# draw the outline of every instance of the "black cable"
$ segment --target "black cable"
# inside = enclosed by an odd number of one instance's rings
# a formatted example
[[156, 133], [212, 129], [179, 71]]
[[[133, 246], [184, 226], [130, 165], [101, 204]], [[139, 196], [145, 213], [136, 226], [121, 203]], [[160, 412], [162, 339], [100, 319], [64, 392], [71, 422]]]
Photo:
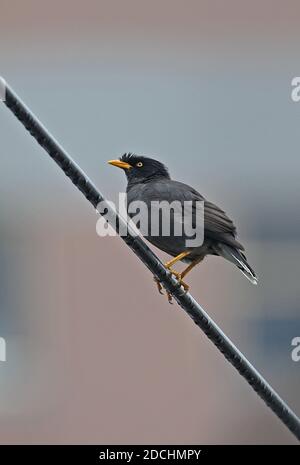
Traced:
[[[129, 231], [127, 236], [121, 237], [154, 275], [172, 295], [179, 304], [230, 362], [277, 416], [300, 441], [300, 420], [276, 392], [250, 363], [247, 359], [234, 345], [231, 341], [193, 298], [190, 294], [185, 292], [179, 284], [162, 263], [140, 237], [133, 234]], [[0, 77], [0, 98], [31, 134], [59, 166], [92, 205], [96, 209], [99, 202], [106, 200], [90, 180], [33, 114], [7, 84]], [[111, 209], [108, 203], [106, 208]], [[120, 217], [118, 221], [124, 221]]]

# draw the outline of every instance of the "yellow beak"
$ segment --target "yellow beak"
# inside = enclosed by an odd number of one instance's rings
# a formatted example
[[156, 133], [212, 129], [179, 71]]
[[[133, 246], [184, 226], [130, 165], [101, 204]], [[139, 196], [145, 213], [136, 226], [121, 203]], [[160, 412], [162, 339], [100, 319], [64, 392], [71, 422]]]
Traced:
[[129, 169], [133, 167], [128, 163], [124, 162], [120, 160], [111, 160], [109, 161], [108, 162], [108, 163], [114, 166], [124, 169]]

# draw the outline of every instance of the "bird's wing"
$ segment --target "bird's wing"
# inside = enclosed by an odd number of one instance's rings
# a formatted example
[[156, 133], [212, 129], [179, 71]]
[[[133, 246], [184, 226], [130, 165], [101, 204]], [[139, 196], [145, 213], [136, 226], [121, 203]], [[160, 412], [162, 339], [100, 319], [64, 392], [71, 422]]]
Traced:
[[[236, 233], [236, 229], [233, 223], [223, 210], [214, 204], [208, 201], [197, 191], [190, 186], [183, 183], [167, 179], [168, 180], [153, 182], [144, 185], [141, 189], [136, 188], [134, 193], [129, 193], [129, 200], [132, 200], [132, 198], [144, 200], [146, 198], [148, 202], [155, 200], [172, 202], [177, 201], [183, 202], [188, 201], [192, 201], [193, 223], [193, 228], [202, 223], [197, 222], [196, 217], [198, 213], [195, 202], [200, 201], [204, 202], [204, 238], [210, 240], [224, 243], [244, 251], [243, 246], [235, 239]], [[175, 210], [175, 217], [174, 221], [182, 221], [180, 211], [177, 215]]]
[[225, 212], [214, 204], [208, 201], [205, 201], [204, 208], [204, 214], [205, 236], [206, 238], [213, 239], [237, 248], [244, 251], [244, 247], [235, 239], [236, 235], [236, 228], [231, 219], [227, 216]]
[[[185, 200], [200, 201], [204, 201], [204, 239], [210, 239], [227, 244], [240, 250], [244, 250], [244, 247], [236, 239], [236, 227], [232, 221], [223, 210], [213, 203], [208, 201], [197, 191], [188, 185], [180, 183], [176, 183], [180, 197]], [[193, 211], [194, 217], [198, 214], [195, 205], [193, 205]], [[193, 225], [195, 228], [196, 222], [195, 220]]]
[[205, 226], [206, 230], [216, 233], [230, 233], [234, 235], [236, 234], [236, 228], [233, 223], [228, 217], [225, 212], [218, 207], [214, 204], [208, 201], [205, 201], [204, 215], [205, 221]]

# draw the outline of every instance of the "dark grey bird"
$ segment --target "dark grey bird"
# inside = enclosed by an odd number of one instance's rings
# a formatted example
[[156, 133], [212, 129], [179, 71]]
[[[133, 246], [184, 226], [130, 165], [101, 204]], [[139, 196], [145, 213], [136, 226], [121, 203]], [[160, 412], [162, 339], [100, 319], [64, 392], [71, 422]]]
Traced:
[[[214, 204], [205, 199], [198, 191], [186, 184], [171, 179], [168, 170], [165, 165], [158, 161], [147, 157], [126, 152], [119, 160], [112, 160], [108, 162], [124, 170], [127, 178], [127, 209], [132, 202], [144, 202], [149, 208], [158, 202], [166, 201], [170, 204], [174, 201], [183, 206], [186, 201], [191, 207], [192, 223], [194, 227], [197, 223], [196, 216], [199, 211], [195, 207], [197, 202], [201, 201], [204, 206], [204, 235], [202, 245], [195, 247], [187, 247], [187, 237], [184, 232], [180, 235], [175, 234], [174, 225], [177, 221], [184, 221], [176, 210], [171, 212], [169, 219], [172, 224], [169, 235], [163, 235], [160, 228], [158, 235], [151, 234], [151, 216], [148, 212], [149, 229], [146, 238], [155, 246], [174, 257], [174, 258], [164, 264], [179, 281], [186, 291], [190, 288], [182, 279], [198, 264], [203, 260], [206, 255], [216, 255], [224, 258], [235, 265], [253, 284], [257, 284], [257, 278], [253, 270], [248, 263], [245, 255], [243, 246], [236, 238], [236, 228], [224, 211]], [[171, 267], [178, 261], [188, 263], [187, 267], [180, 274]], [[157, 282], [159, 291], [162, 292], [162, 286]], [[169, 302], [172, 298], [168, 294]]]

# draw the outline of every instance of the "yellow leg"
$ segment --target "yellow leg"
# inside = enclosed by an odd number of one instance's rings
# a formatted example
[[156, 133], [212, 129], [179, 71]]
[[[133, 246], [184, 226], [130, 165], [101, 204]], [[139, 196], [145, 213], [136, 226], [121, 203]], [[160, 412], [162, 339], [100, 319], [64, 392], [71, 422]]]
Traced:
[[[180, 284], [181, 285], [182, 285], [185, 291], [188, 292], [189, 288], [189, 285], [183, 281], [183, 278], [199, 263], [204, 259], [202, 257], [201, 259], [197, 259], [192, 262], [192, 263], [180, 273], [173, 270], [170, 270], [171, 272], [176, 278]], [[168, 293], [167, 294], [167, 295], [169, 303], [172, 303], [172, 295]]]
[[202, 257], [201, 259], [197, 259], [192, 262], [187, 268], [182, 271], [181, 276], [181, 280], [185, 276], [199, 263], [204, 259]]
[[[181, 260], [191, 253], [187, 251], [179, 254], [168, 262], [166, 262], [164, 266], [177, 278], [186, 290], [188, 290], [188, 288], [186, 284], [182, 282], [181, 283], [181, 278], [180, 273], [176, 272], [176, 271], [171, 269], [171, 266], [175, 264], [177, 262]], [[158, 290], [160, 294], [163, 294], [163, 288], [161, 284], [157, 278], [153, 278], [156, 283]], [[167, 292], [167, 295], [169, 303], [172, 303], [172, 298], [171, 294]]]
[[200, 262], [201, 262], [202, 258], [201, 259], [197, 259], [195, 260], [186, 268], [180, 273], [173, 270], [170, 270], [172, 274], [176, 277], [179, 282], [183, 287], [186, 292], [189, 290], [189, 285], [183, 281], [183, 278]]
[[[172, 259], [170, 261], [166, 262], [164, 266], [175, 276], [178, 281], [183, 287], [186, 292], [189, 290], [189, 285], [184, 282], [183, 279], [195, 266], [203, 260], [203, 258], [197, 259], [196, 259], [185, 268], [181, 273], [176, 271], [171, 268], [175, 263], [181, 260], [190, 254], [192, 252], [183, 252], [178, 255]], [[160, 293], [163, 294], [163, 287], [160, 282], [157, 278], [154, 278], [154, 280]], [[172, 303], [172, 296], [171, 294], [167, 292], [167, 295], [169, 303]]]
[[178, 261], [179, 261], [191, 253], [191, 252], [186, 251], [188, 252], [183, 252], [176, 256], [172, 259], [170, 261], [166, 262], [164, 266], [169, 269], [172, 265], [173, 265]]

